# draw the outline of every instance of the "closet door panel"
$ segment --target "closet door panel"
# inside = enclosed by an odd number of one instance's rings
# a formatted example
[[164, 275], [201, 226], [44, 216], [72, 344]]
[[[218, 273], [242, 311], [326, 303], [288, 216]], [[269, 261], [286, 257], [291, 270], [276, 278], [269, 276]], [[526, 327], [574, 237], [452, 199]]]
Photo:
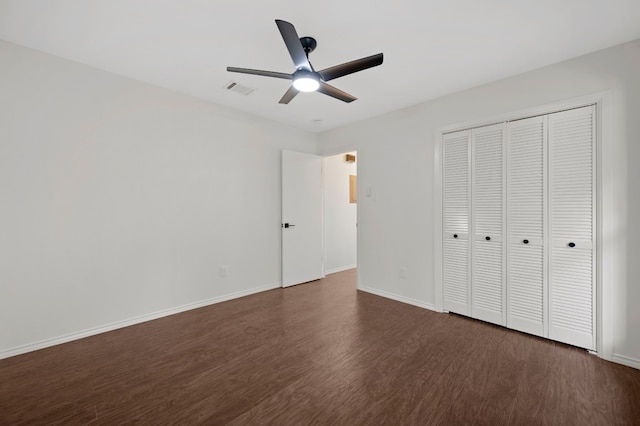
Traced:
[[504, 209], [504, 194], [503, 151], [505, 135], [505, 124], [495, 125], [472, 129], [472, 227], [472, 276], [471, 280], [472, 298], [472, 317], [505, 326], [504, 306], [505, 298], [503, 273], [504, 263], [503, 245]]
[[546, 153], [547, 117], [535, 117], [507, 123], [507, 232], [509, 236], [507, 250], [507, 326], [514, 329], [541, 336], [545, 335], [546, 302], [545, 297], [547, 293], [546, 282], [545, 248], [546, 202]]
[[544, 280], [544, 270], [543, 245], [522, 244], [510, 244], [509, 251], [508, 294], [508, 327], [517, 330], [540, 336], [544, 336], [544, 305], [545, 301], [543, 284]]
[[504, 293], [503, 288], [503, 248], [502, 241], [494, 240], [488, 242], [483, 239], [474, 241], [473, 249], [472, 278], [472, 317], [500, 325], [504, 325], [503, 314], [503, 297]]
[[592, 252], [590, 248], [577, 245], [572, 248], [565, 245], [552, 247], [550, 290], [550, 338], [556, 340], [589, 349], [595, 349], [595, 332], [593, 301], [594, 301], [592, 267], [593, 263]]
[[595, 264], [593, 260], [595, 204], [595, 166], [594, 161], [595, 107], [590, 106], [549, 115], [549, 136], [550, 236], [551, 240], [549, 294], [549, 338], [589, 349], [595, 349]]
[[470, 315], [470, 246], [469, 242], [470, 188], [470, 131], [463, 131], [443, 135], [443, 142], [443, 289], [443, 309], [466, 315]]

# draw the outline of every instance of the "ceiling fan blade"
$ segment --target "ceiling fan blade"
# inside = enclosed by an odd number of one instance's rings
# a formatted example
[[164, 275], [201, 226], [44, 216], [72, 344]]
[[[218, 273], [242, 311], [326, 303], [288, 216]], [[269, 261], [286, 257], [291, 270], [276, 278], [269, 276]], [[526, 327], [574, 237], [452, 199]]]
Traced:
[[280, 100], [279, 103], [282, 104], [288, 104], [299, 92], [294, 86], [290, 86], [290, 87]]
[[311, 71], [312, 69], [299, 37], [295, 28], [291, 23], [281, 20], [275, 20], [286, 46], [294, 63], [296, 69], [303, 69]]
[[383, 64], [383, 53], [378, 54], [363, 58], [338, 65], [319, 71], [319, 73], [323, 80], [327, 81], [363, 70]]
[[348, 103], [349, 103], [358, 99], [349, 94], [343, 91], [325, 83], [321, 81], [319, 87], [317, 91], [326, 95], [330, 96]]
[[259, 70], [243, 68], [231, 67], [227, 67], [227, 71], [230, 72], [242, 73], [263, 76], [272, 77], [284, 79], [292, 79], [292, 75], [290, 74], [278, 72]]

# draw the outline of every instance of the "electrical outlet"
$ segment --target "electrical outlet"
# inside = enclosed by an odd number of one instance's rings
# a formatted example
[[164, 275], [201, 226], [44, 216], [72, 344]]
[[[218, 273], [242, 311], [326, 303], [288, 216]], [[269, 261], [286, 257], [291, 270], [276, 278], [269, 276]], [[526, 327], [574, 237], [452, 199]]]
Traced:
[[229, 267], [226, 265], [221, 265], [219, 268], [219, 277], [224, 278], [228, 276], [229, 272]]
[[399, 277], [402, 278], [407, 278], [407, 268], [405, 267], [400, 267], [399, 270]]

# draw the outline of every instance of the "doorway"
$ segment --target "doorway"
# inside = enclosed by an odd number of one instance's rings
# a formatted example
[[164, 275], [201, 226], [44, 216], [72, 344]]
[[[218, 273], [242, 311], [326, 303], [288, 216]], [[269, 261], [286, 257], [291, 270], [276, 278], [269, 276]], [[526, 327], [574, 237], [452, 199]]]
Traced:
[[357, 152], [353, 151], [323, 158], [324, 235], [324, 274], [330, 274], [350, 269], [356, 268], [357, 262]]

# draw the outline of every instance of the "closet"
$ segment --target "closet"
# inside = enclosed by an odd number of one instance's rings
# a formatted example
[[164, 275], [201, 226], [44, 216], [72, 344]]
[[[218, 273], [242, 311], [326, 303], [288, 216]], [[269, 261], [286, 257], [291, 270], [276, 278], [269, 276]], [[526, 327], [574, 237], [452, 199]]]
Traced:
[[589, 349], [595, 349], [595, 155], [595, 105], [443, 134], [443, 265], [443, 309], [517, 330]]

